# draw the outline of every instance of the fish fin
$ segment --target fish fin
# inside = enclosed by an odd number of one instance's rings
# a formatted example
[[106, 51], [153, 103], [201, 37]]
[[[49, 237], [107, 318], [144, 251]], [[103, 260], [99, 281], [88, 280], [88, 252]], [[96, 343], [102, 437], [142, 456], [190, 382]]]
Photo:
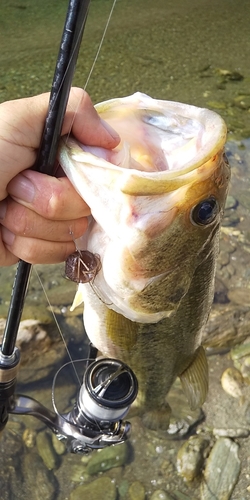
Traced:
[[179, 377], [181, 381], [182, 388], [188, 400], [189, 405], [191, 410], [194, 410], [203, 404], [206, 398], [208, 390], [208, 367], [206, 355], [203, 347], [201, 345], [196, 351], [195, 356], [192, 362], [188, 367]]
[[83, 295], [82, 288], [81, 290], [80, 285], [77, 290], [71, 307], [70, 306], [70, 311], [72, 311], [77, 307], [82, 304], [84, 300]]
[[161, 430], [165, 431], [169, 428], [171, 413], [171, 407], [167, 404], [169, 403], [165, 403], [163, 407], [163, 408], [152, 409], [143, 414], [142, 419], [143, 424], [149, 429], [158, 431]]
[[139, 324], [110, 309], [107, 309], [106, 314], [106, 328], [107, 334], [114, 344], [114, 345], [118, 346], [124, 350], [129, 351], [134, 346], [137, 341], [137, 336], [139, 328]]

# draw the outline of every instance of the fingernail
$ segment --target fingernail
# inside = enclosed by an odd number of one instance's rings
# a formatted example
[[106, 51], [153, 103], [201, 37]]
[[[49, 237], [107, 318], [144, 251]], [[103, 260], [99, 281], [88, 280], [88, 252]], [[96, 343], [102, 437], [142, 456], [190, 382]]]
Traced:
[[112, 138], [116, 140], [120, 139], [120, 137], [118, 133], [105, 121], [102, 119], [101, 118], [101, 122], [103, 126], [112, 137]]
[[8, 187], [8, 191], [10, 195], [18, 199], [29, 203], [33, 201], [35, 193], [35, 189], [33, 184], [32, 183], [28, 178], [21, 174], [20, 174], [13, 178], [12, 180], [9, 184]]
[[14, 241], [15, 237], [14, 233], [13, 233], [6, 228], [4, 227], [3, 226], [1, 231], [2, 235], [2, 239], [5, 244], [9, 246], [13, 246], [12, 245]]
[[5, 217], [7, 208], [7, 204], [5, 200], [2, 200], [0, 203], [0, 219], [2, 219], [2, 221]]

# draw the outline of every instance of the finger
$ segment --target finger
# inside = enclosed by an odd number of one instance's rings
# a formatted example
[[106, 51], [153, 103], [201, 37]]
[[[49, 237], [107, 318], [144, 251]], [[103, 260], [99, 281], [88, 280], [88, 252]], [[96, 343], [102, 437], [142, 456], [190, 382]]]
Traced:
[[[69, 104], [62, 131], [62, 136], [72, 130], [72, 134], [81, 142], [93, 146], [99, 146], [111, 149], [115, 147], [119, 144], [120, 140], [119, 134], [106, 122], [100, 118], [92, 103], [91, 99], [87, 93], [81, 89], [74, 87], [71, 92], [72, 101], [69, 102]], [[74, 96], [74, 106], [71, 108], [73, 100]], [[75, 100], [77, 103], [77, 108], [75, 108]]]
[[90, 210], [88, 206], [75, 190], [70, 182], [66, 177], [56, 178], [30, 170], [26, 170], [21, 174], [17, 175], [9, 184], [7, 188], [9, 195], [21, 204], [47, 219], [68, 220], [79, 219], [90, 214]]
[[[32, 167], [35, 162], [37, 152], [40, 142], [48, 107], [49, 93], [33, 97], [11, 101], [0, 104], [0, 120], [1, 124], [0, 141], [0, 172], [1, 176], [0, 195], [0, 199], [4, 199], [7, 195], [5, 189], [7, 185], [13, 177], [23, 170]], [[78, 139], [83, 142], [108, 148], [114, 148], [119, 142], [119, 137], [114, 131], [113, 136], [110, 133], [110, 128], [105, 128], [99, 116], [93, 107], [88, 94], [81, 89], [72, 89], [64, 120], [62, 133], [65, 134], [69, 133], [71, 129]]]
[[50, 241], [71, 241], [83, 235], [86, 230], [88, 225], [88, 221], [87, 217], [84, 217], [68, 221], [52, 220], [45, 219], [31, 210], [21, 205], [10, 198], [9, 198], [1, 202], [0, 207], [0, 212], [2, 213], [1, 224], [15, 235], [42, 239]]
[[[20, 259], [32, 264], [52, 264], [65, 261], [69, 255], [75, 251], [75, 244], [73, 240], [64, 242], [47, 241], [33, 238], [18, 236], [12, 237], [12, 234], [6, 228], [2, 228], [2, 236], [5, 247], [5, 254], [6, 260], [3, 265], [10, 265], [16, 262]], [[11, 255], [13, 255], [13, 259], [11, 261]], [[1, 256], [0, 261], [1, 263], [2, 258]]]
[[10, 252], [5, 246], [2, 240], [2, 228], [0, 225], [0, 267], [13, 265], [18, 262], [18, 257], [17, 257]]

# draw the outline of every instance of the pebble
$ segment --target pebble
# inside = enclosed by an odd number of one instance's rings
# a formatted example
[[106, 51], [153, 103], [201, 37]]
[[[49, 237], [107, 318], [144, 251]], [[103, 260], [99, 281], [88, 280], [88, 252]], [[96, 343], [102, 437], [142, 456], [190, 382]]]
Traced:
[[150, 498], [150, 500], [173, 500], [173, 496], [171, 495], [167, 492], [163, 490], [156, 490], [152, 495]]
[[129, 493], [129, 499], [132, 500], [145, 500], [145, 489], [141, 482], [137, 481], [135, 481], [130, 485], [128, 493]]
[[250, 95], [238, 95], [233, 101], [234, 105], [242, 109], [247, 110], [250, 108]]
[[248, 341], [247, 343], [239, 345], [232, 349], [231, 350], [231, 356], [232, 360], [237, 360], [242, 358], [243, 357], [250, 355], [250, 344]]
[[28, 448], [33, 448], [35, 445], [36, 441], [36, 437], [37, 433], [33, 430], [29, 428], [26, 428], [23, 433], [23, 435], [22, 437], [25, 444]]
[[125, 465], [129, 456], [129, 446], [127, 442], [114, 446], [111, 446], [103, 449], [97, 452], [92, 455], [89, 461], [86, 469], [88, 474], [92, 475], [114, 468], [112, 467], [117, 467]]
[[58, 457], [56, 453], [52, 444], [52, 440], [51, 436], [47, 431], [43, 431], [38, 433], [36, 438], [36, 442], [38, 453], [42, 459], [44, 463], [49, 470], [54, 469], [58, 466]]
[[225, 209], [226, 210], [233, 209], [237, 207], [238, 203], [238, 202], [232, 195], [228, 195], [226, 200]]
[[122, 498], [126, 496], [129, 488], [129, 483], [127, 479], [125, 479], [121, 481], [118, 487], [119, 497], [119, 498], [121, 497]]
[[208, 458], [204, 474], [204, 479], [201, 485], [201, 500], [229, 500], [240, 473], [240, 461], [238, 457], [239, 445], [230, 439], [226, 438], [219, 438], [216, 442]]
[[250, 382], [250, 356], [246, 356], [248, 357], [243, 358], [243, 362], [241, 368], [241, 372], [245, 382], [249, 384]]
[[177, 470], [179, 474], [187, 481], [192, 481], [200, 474], [203, 467], [205, 458], [208, 454], [210, 447], [210, 440], [200, 436], [191, 436], [181, 447], [178, 452], [177, 457]]
[[234, 302], [235, 304], [249, 306], [250, 302], [250, 288], [244, 287], [234, 287], [236, 288], [231, 288], [228, 293], [228, 297], [230, 301]]
[[66, 445], [65, 441], [59, 440], [56, 435], [57, 434], [52, 433], [52, 435], [51, 435], [53, 447], [57, 455], [62, 455], [65, 453], [66, 449]]
[[238, 438], [245, 438], [249, 436], [250, 432], [250, 430], [246, 428], [236, 428], [232, 429], [228, 428], [227, 429], [219, 428], [214, 428], [213, 431], [214, 436], [219, 437]]
[[84, 500], [82, 499], [91, 500], [116, 500], [117, 494], [116, 486], [111, 480], [110, 478], [106, 477], [101, 477], [90, 483], [86, 485], [82, 485], [78, 486], [75, 490], [73, 490], [70, 496], [70, 500]]
[[227, 392], [231, 397], [238, 398], [242, 396], [243, 377], [238, 369], [233, 367], [230, 367], [225, 370], [222, 375], [221, 379], [221, 383], [222, 387], [226, 393]]

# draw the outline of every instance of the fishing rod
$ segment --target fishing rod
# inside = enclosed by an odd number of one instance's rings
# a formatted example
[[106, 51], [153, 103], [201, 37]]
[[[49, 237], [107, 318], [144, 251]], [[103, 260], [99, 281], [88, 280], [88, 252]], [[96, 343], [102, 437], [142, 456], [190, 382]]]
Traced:
[[[16, 345], [16, 340], [32, 268], [31, 264], [20, 260], [15, 275], [9, 309], [2, 341], [0, 348], [0, 432], [7, 423], [9, 413], [33, 415], [45, 423], [59, 438], [67, 441], [69, 451], [85, 453], [94, 448], [101, 448], [108, 445], [122, 442], [128, 435], [130, 428], [130, 424], [122, 420], [128, 411], [137, 394], [137, 381], [133, 373], [128, 366], [116, 360], [108, 359], [95, 360], [97, 352], [95, 348], [90, 347], [90, 358], [93, 362], [88, 365], [77, 400], [72, 411], [66, 415], [60, 415], [49, 410], [32, 398], [15, 394], [17, 372], [20, 362], [20, 353]], [[89, 8], [90, 0], [70, 0], [68, 8], [52, 84], [47, 115], [34, 170], [53, 176], [57, 151], [67, 104]], [[114, 402], [114, 395], [118, 397]]]

